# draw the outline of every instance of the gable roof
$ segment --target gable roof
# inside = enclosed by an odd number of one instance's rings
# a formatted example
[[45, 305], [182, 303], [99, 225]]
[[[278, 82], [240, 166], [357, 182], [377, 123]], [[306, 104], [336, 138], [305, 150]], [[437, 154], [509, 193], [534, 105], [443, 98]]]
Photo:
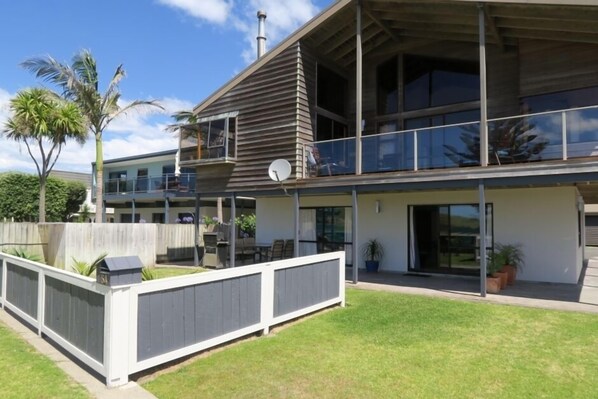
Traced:
[[[193, 112], [197, 114], [203, 111], [212, 104], [223, 96], [264, 65], [297, 42], [318, 28], [325, 22], [338, 14], [347, 7], [361, 1], [364, 7], [367, 7], [370, 2], [366, 0], [338, 0], [294, 32], [271, 50], [267, 52], [260, 58], [255, 61], [196, 106], [194, 107]], [[564, 6], [598, 6], [598, 0], [418, 0], [423, 5], [433, 6], [435, 4], [448, 6], [451, 3], [456, 4], [460, 3], [463, 5], [487, 4], [504, 5], [519, 5], [523, 6], [527, 5]], [[415, 0], [394, 0], [387, 2], [397, 6], [407, 3], [415, 3]], [[380, 24], [380, 20], [375, 22]]]

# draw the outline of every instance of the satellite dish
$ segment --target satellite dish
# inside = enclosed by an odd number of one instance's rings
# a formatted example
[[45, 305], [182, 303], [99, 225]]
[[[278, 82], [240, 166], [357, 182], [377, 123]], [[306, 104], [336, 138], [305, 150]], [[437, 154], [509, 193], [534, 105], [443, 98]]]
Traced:
[[291, 164], [287, 160], [283, 159], [277, 159], [271, 163], [268, 169], [268, 173], [270, 178], [274, 181], [278, 182], [282, 182], [290, 177], [291, 171]]

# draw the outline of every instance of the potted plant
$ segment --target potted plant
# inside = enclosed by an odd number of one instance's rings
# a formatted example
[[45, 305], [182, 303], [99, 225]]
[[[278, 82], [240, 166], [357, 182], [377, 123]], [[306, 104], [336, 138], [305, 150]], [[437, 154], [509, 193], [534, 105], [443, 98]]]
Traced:
[[495, 250], [499, 255], [502, 260], [502, 266], [501, 271], [508, 273], [508, 284], [513, 284], [516, 278], [517, 269], [522, 269], [524, 264], [524, 257], [523, 252], [521, 248], [521, 244], [504, 244], [496, 243]]
[[500, 254], [495, 252], [490, 255], [488, 265], [487, 263], [486, 278], [486, 293], [497, 294], [501, 291], [501, 278], [495, 274], [500, 270], [503, 262]]
[[369, 272], [377, 272], [379, 267], [379, 263], [382, 259], [384, 255], [384, 250], [381, 243], [376, 239], [371, 239], [363, 246], [363, 255], [365, 259], [366, 271]]

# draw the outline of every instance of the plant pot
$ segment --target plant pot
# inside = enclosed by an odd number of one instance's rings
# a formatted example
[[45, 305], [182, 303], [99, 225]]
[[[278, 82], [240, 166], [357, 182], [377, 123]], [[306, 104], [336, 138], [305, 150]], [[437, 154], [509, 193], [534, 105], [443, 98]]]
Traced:
[[506, 272], [508, 275], [508, 284], [511, 285], [515, 283], [517, 273], [517, 269], [515, 266], [509, 265], [505, 265], [501, 268], [501, 272]]
[[496, 277], [500, 278], [500, 284], [501, 284], [500, 288], [502, 289], [506, 289], [508, 281], [508, 273], [506, 272], [499, 271], [492, 274], [493, 277]]
[[379, 265], [379, 261], [366, 260], [365, 262], [366, 268], [366, 272], [369, 272], [374, 273], [378, 271]]
[[500, 292], [501, 282], [499, 277], [492, 277], [488, 276], [486, 279], [486, 292], [492, 294], [497, 294]]

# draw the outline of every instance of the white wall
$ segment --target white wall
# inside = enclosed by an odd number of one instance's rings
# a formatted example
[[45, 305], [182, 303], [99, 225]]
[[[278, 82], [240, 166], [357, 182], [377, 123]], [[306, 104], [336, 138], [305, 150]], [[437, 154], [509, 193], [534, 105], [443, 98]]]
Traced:
[[[576, 283], [582, 266], [583, 259], [582, 248], [578, 246], [577, 207], [578, 194], [574, 187], [556, 187], [552, 188], [517, 189], [487, 189], [486, 201], [493, 204], [495, 243], [522, 243], [526, 263], [518, 277], [523, 280]], [[408, 206], [430, 204], [476, 204], [478, 200], [478, 190], [465, 191], [446, 191], [381, 194], [364, 194], [359, 196], [359, 236], [358, 249], [370, 238], [378, 238], [384, 246], [386, 255], [380, 266], [382, 271], [406, 272], [408, 267]], [[293, 203], [292, 198], [268, 198], [256, 200], [257, 222], [257, 242], [269, 242], [276, 238], [293, 238]], [[351, 206], [350, 196], [323, 196], [319, 197], [301, 197], [300, 207], [321, 206]], [[377, 214], [375, 208], [375, 200], [380, 200], [381, 212]], [[365, 267], [360, 258], [359, 267]]]

